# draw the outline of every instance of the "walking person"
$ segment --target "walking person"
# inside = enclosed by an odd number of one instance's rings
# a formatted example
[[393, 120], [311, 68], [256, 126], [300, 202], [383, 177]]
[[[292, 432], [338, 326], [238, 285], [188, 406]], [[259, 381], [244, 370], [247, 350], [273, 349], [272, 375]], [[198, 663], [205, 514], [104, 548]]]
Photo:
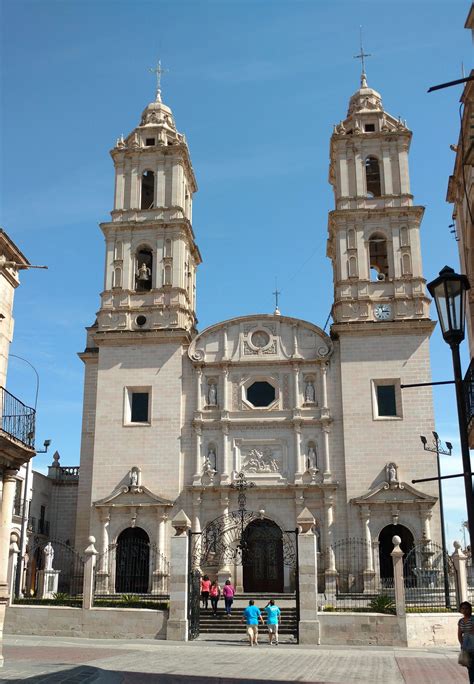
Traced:
[[260, 609], [254, 605], [254, 600], [249, 600], [249, 605], [244, 611], [242, 620], [246, 625], [246, 630], [249, 641], [249, 646], [251, 647], [258, 644], [258, 625], [259, 621], [264, 624]]
[[204, 575], [201, 580], [201, 596], [202, 604], [204, 609], [208, 609], [208, 605], [209, 595], [211, 583], [208, 576]]
[[211, 605], [213, 611], [213, 615], [216, 616], [217, 614], [217, 609], [221, 591], [217, 580], [213, 580], [211, 584], [209, 593], [210, 597]]
[[265, 607], [266, 618], [266, 622], [268, 630], [269, 643], [271, 644], [278, 645], [279, 641], [278, 633], [278, 629], [281, 619], [281, 612], [279, 607], [275, 605], [275, 602], [272, 598]]
[[471, 603], [465, 601], [460, 604], [459, 610], [463, 616], [458, 622], [458, 638], [461, 648], [461, 653], [459, 657], [459, 663], [467, 667], [470, 684], [474, 684], [474, 619], [472, 615], [472, 607]]
[[225, 582], [222, 592], [224, 597], [225, 607], [225, 612], [228, 617], [230, 617], [235, 593], [235, 590], [229, 578]]

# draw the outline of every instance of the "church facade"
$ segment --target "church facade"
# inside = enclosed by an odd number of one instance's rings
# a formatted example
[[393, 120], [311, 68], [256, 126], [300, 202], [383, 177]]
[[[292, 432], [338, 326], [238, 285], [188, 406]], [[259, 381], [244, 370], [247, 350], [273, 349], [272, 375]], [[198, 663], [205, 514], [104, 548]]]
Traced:
[[[106, 246], [105, 278], [96, 321], [87, 331], [87, 344], [81, 356], [85, 366], [84, 405], [75, 547], [83, 549], [92, 533], [104, 558], [108, 547], [134, 538], [145, 539], [168, 558], [172, 517], [183, 508], [197, 533], [205, 535], [210, 523], [239, 509], [238, 491], [231, 486], [241, 472], [252, 486], [247, 489], [245, 507], [250, 512], [246, 539], [273, 539], [272, 544], [253, 544], [254, 553], [262, 557], [247, 571], [227, 558], [215, 566], [206, 557], [201, 570], [232, 577], [241, 591], [291, 591], [293, 580], [281, 556], [282, 534], [295, 529], [297, 516], [307, 507], [316, 519], [321, 583], [337, 574], [336, 545], [342, 540], [360, 538], [370, 550], [365, 561], [367, 575], [390, 574], [391, 537], [398, 533], [405, 551], [421, 540], [441, 538], [435, 482], [413, 487], [411, 479], [437, 475], [435, 459], [420, 448], [419, 436], [434, 428], [431, 388], [403, 389], [401, 385], [431, 382], [429, 339], [433, 329], [423, 275], [419, 234], [424, 208], [414, 205], [410, 187], [408, 155], [412, 135], [404, 123], [384, 110], [380, 94], [368, 87], [364, 73], [359, 88], [350, 99], [347, 117], [336, 126], [331, 137], [329, 179], [334, 191], [335, 209], [329, 213], [327, 253], [333, 267], [333, 322], [329, 335], [314, 323], [279, 314], [253, 314], [220, 322], [200, 332], [196, 330], [196, 271], [202, 260], [192, 227], [192, 203], [197, 186], [185, 137], [177, 130], [171, 110], [158, 97], [144, 109], [139, 125], [110, 152], [115, 166], [115, 199], [110, 221], [101, 224]], [[101, 567], [112, 593], [114, 569]]]

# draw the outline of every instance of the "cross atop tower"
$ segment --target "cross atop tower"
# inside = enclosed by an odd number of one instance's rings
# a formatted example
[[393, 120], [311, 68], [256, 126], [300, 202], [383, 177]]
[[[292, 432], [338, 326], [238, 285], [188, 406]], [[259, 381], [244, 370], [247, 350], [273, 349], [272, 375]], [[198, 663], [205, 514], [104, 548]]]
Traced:
[[363, 48], [362, 33], [362, 26], [360, 26], [360, 53], [354, 56], [355, 59], [361, 59], [361, 86], [363, 87], [366, 83], [365, 60], [366, 57], [370, 57], [373, 56], [369, 53], [365, 53]]
[[156, 101], [161, 102], [161, 75], [169, 71], [166, 69], [162, 68], [161, 63], [159, 59], [156, 67], [149, 67], [149, 71], [156, 74], [157, 83], [156, 88]]
[[275, 285], [276, 288], [274, 292], [272, 293], [275, 297], [275, 309], [274, 314], [280, 314], [279, 307], [279, 296], [281, 293], [282, 292], [278, 290], [277, 285], [277, 281]]

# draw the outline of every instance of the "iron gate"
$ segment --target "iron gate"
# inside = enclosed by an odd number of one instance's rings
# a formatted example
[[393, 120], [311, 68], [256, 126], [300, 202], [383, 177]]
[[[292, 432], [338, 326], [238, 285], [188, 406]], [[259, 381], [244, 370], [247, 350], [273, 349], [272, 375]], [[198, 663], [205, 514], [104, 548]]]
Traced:
[[188, 579], [188, 639], [193, 640], [199, 636], [200, 630], [200, 594], [201, 574], [199, 569], [193, 566], [191, 552], [194, 545], [195, 538], [199, 540], [202, 533], [197, 533], [189, 532], [189, 556]]

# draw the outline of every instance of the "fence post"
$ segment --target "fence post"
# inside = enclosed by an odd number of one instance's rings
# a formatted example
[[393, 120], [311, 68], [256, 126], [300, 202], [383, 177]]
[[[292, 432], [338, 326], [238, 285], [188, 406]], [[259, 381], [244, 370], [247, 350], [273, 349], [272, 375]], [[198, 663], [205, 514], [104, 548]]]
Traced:
[[87, 610], [91, 609], [93, 604], [94, 588], [94, 571], [96, 562], [97, 552], [94, 545], [96, 540], [94, 536], [89, 536], [89, 546], [85, 549], [84, 553], [86, 557], [84, 564], [83, 589], [83, 600], [82, 607]]
[[300, 605], [299, 638], [299, 644], [320, 644], [320, 623], [317, 618], [318, 608], [318, 591], [317, 552], [316, 535], [314, 530], [315, 519], [306, 506], [297, 518], [297, 524], [302, 532], [297, 535], [298, 555], [299, 592], [303, 600]]
[[406, 615], [405, 591], [403, 569], [403, 557], [404, 553], [400, 547], [401, 539], [398, 535], [392, 538], [392, 543], [394, 544], [394, 548], [391, 553], [393, 564], [396, 611], [397, 617], [405, 617]]
[[10, 540], [8, 570], [9, 599], [8, 605], [13, 604], [14, 594], [15, 579], [16, 573], [17, 563], [21, 561], [20, 556], [20, 550], [15, 536], [12, 533]]
[[467, 557], [462, 551], [460, 542], [455, 541], [453, 543], [455, 550], [451, 557], [456, 571], [456, 589], [458, 601], [460, 603], [468, 600], [468, 591], [466, 567]]
[[188, 641], [188, 598], [189, 548], [188, 531], [191, 527], [191, 521], [182, 509], [171, 522], [176, 534], [171, 539], [170, 576], [169, 583], [170, 603], [169, 616], [167, 624], [167, 640]]

